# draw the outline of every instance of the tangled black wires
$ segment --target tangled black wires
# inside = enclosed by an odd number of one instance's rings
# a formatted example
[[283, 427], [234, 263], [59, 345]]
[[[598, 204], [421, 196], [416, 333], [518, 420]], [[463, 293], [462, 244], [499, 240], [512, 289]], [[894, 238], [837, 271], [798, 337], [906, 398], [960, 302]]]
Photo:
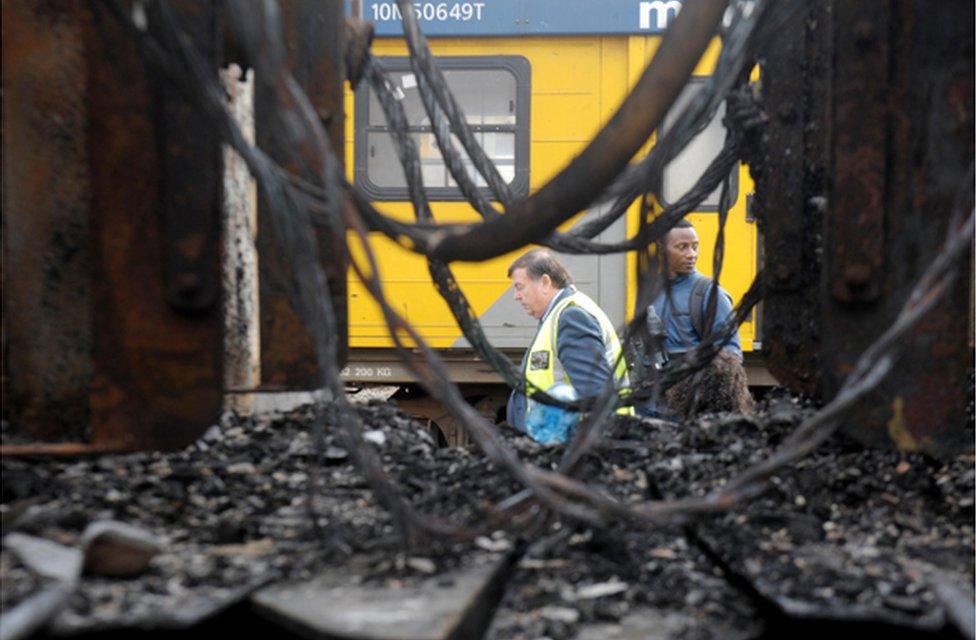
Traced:
[[[623, 504], [572, 476], [583, 456], [598, 442], [607, 417], [620, 405], [641, 400], [703, 367], [762, 297], [758, 278], [723, 328], [709, 336], [675, 370], [622, 391], [610, 380], [601, 396], [565, 404], [527, 387], [512, 362], [489, 343], [449, 266], [455, 260], [483, 260], [530, 243], [540, 243], [562, 251], [585, 253], [644, 251], [723, 182], [738, 161], [738, 126], [693, 188], [623, 243], [603, 244], [592, 239], [627, 210], [638, 196], [644, 209], [649, 194], [657, 194], [662, 169], [691, 140], [744, 75], [767, 2], [732, 1], [716, 73], [642, 162], [626, 164], [658, 125], [711, 38], [727, 5], [714, 0], [683, 8], [649, 69], [614, 118], [613, 125], [644, 136], [622, 142], [602, 132], [575, 162], [533, 196], [518, 201], [474, 139], [417, 26], [412, 3], [399, 1], [418, 85], [449, 169], [469, 200], [485, 221], [474, 225], [437, 225], [424, 190], [415, 144], [408, 134], [402, 107], [390, 98], [388, 84], [376, 60], [367, 60], [365, 72], [384, 109], [407, 182], [417, 223], [403, 223], [380, 214], [357, 188], [345, 181], [321, 122], [286, 66], [280, 21], [275, 1], [226, 0], [227, 22], [274, 100], [269, 128], [292, 152], [297, 172], [287, 171], [246, 140], [227, 110], [215, 70], [206, 68], [166, 0], [151, 2], [147, 27], [136, 24], [116, 0], [101, 0], [138, 43], [145, 62], [168, 79], [246, 162], [258, 182], [282, 254], [289, 256], [295, 274], [299, 308], [312, 339], [324, 389], [330, 392], [331, 406], [353, 460], [408, 541], [467, 538], [486, 530], [486, 523], [449, 523], [414, 510], [383, 471], [374, 451], [363, 443], [359, 420], [346, 399], [337, 364], [337, 322], [315, 240], [314, 225], [325, 225], [338, 237], [351, 237], [361, 251], [346, 250], [353, 270], [380, 307], [399, 355], [432, 397], [447, 408], [489, 458], [510, 473], [526, 489], [498, 506], [513, 528], [530, 524], [513, 507], [530, 498], [544, 507], [533, 518], [548, 511], [600, 526], [613, 517], [654, 524], [722, 510], [761, 491], [772, 474], [812, 449], [837, 428], [839, 414], [876, 385], [891, 367], [901, 340], [946, 289], [973, 234], [973, 213], [964, 222], [960, 212], [941, 253], [916, 287], [895, 324], [863, 356], [835, 400], [801, 425], [773, 456], [737, 476], [710, 495], [674, 500]], [[466, 337], [512, 388], [526, 391], [539, 400], [589, 412], [557, 471], [522, 463], [494, 425], [464, 401], [441, 358], [388, 302], [369, 236], [374, 230], [427, 257], [432, 278]], [[470, 179], [450, 136], [455, 135], [505, 212], [498, 212]], [[594, 202], [612, 202], [608, 212], [569, 233], [555, 233], [557, 226]], [[646, 262], [640, 277], [639, 305], [658, 285]], [[582, 166], [598, 171], [586, 187], [571, 183]], [[761, 124], [754, 113], [736, 117], [741, 127]], [[639, 307], [626, 334], [636, 331], [644, 317]], [[723, 236], [720, 231], [714, 272], [720, 272]], [[322, 405], [319, 434], [327, 407]], [[719, 209], [727, 212], [727, 196]], [[651, 99], [648, 85], [656, 83]]]

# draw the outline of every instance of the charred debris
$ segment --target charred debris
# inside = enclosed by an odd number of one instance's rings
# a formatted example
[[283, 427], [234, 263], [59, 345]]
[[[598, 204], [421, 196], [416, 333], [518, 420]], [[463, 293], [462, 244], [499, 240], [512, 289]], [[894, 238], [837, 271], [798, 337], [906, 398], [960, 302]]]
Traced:
[[[973, 139], [973, 9], [971, 4], [719, 1], [686, 2], [620, 110], [572, 163], [530, 197], [516, 198], [475, 140], [432, 55], [411, 2], [398, 0], [411, 63], [447, 165], [482, 221], [465, 226], [434, 221], [422, 183], [417, 149], [370, 45], [370, 25], [343, 16], [340, 3], [284, 1], [40, 3], [4, 2], [4, 93], [2, 547], [0, 557], [0, 638], [204, 636], [230, 632], [318, 638], [799, 638], [864, 632], [898, 638], [974, 638], [974, 492], [972, 339]], [[510, 359], [489, 342], [449, 265], [495, 257], [534, 242], [576, 255], [637, 251], [638, 300], [646, 298], [657, 278], [646, 259], [658, 238], [728, 179], [730, 166], [747, 162], [757, 185], [753, 213], [763, 236], [765, 265], [734, 312], [739, 324], [762, 302], [763, 358], [784, 387], [768, 392], [751, 414], [707, 414], [677, 422], [614, 416], [616, 407], [652, 397], [706, 366], [722, 344], [722, 331], [703, 341], [679, 368], [574, 403], [588, 415], [568, 446], [543, 446], [487, 418], [464, 400], [437, 350], [431, 349], [384, 295], [371, 237], [378, 233], [428, 260], [431, 277], [473, 350], [510, 388], [526, 389]], [[356, 274], [382, 313], [403, 365], [472, 444], [446, 447], [392, 401], [351, 399], [340, 375], [346, 347], [345, 272]], [[417, 220], [385, 217], [342, 172], [343, 86], [369, 81], [385, 111]], [[642, 218], [635, 236], [613, 245], [594, 239], [636, 202], [647, 215], [665, 167], [723, 101], [728, 105], [726, 145], [685, 197]], [[714, 75], [643, 161], [629, 162], [658, 126], [715, 35], [722, 40]], [[316, 388], [316, 401], [286, 411], [253, 412], [245, 395]], [[593, 222], [562, 234], [557, 227], [594, 203], [607, 205]], [[229, 226], [230, 196], [251, 193], [253, 177], [260, 197]], [[489, 187], [491, 199], [474, 186], [455, 138]], [[629, 340], [644, 320], [640, 312], [622, 334]], [[567, 404], [531, 388], [540, 403]], [[713, 250], [721, 271], [722, 233]]]
[[[62, 462], [3, 460], [4, 536], [30, 537], [88, 557], [58, 560], [52, 551], [6, 544], [0, 555], [4, 615], [62, 581], [55, 571], [74, 572], [71, 589], [50, 621], [49, 634], [98, 636], [112, 630], [189, 630], [277, 623], [316, 637], [342, 637], [342, 614], [315, 620], [280, 603], [282, 585], [313, 583], [309, 590], [327, 602], [361, 590], [360, 602], [379, 597], [372, 615], [379, 619], [430, 580], [460, 581], [473, 572], [478, 588], [468, 595], [460, 587], [436, 595], [454, 615], [480, 617], [489, 638], [631, 637], [640, 630], [656, 630], [657, 637], [757, 638], [859, 629], [905, 637], [960, 637], [965, 631], [956, 608], [970, 601], [973, 578], [973, 455], [938, 461], [927, 456], [869, 449], [840, 435], [773, 480], [768, 490], [753, 501], [718, 515], [653, 527], [618, 521], [599, 528], [557, 517], [541, 522], [529, 535], [489, 529], [465, 542], [434, 541], [418, 546], [405, 545], [395, 522], [376, 500], [327, 419], [324, 453], [318, 452], [310, 435], [315, 409], [308, 407], [245, 419], [229, 413], [194, 445], [173, 453], [136, 453]], [[772, 395], [754, 416], [707, 415], [680, 425], [617, 417], [602, 444], [585, 458], [579, 476], [622, 502], [703, 495], [772, 452], [812, 409], [787, 396]], [[474, 449], [435, 447], [428, 431], [388, 402], [372, 401], [355, 407], [366, 425], [365, 440], [381, 459], [383, 470], [423, 511], [475, 529], [497, 517], [491, 506], [519, 491], [518, 483]], [[121, 522], [155, 540], [155, 550], [123, 575], [93, 558], [84, 539], [93, 522]], [[545, 468], [557, 466], [563, 447], [544, 447], [512, 431], [504, 436], [524, 459]], [[126, 554], [133, 541], [110, 541], [109, 559]], [[46, 561], [69, 565], [39, 573], [35, 565]]]

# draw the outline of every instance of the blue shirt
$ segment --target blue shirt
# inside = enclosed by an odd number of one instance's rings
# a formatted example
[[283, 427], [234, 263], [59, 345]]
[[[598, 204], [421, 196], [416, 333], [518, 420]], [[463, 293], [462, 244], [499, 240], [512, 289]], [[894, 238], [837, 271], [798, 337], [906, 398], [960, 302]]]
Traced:
[[[651, 305], [664, 325], [666, 335], [665, 348], [669, 354], [680, 354], [699, 345], [703, 339], [694, 328], [689, 309], [690, 295], [697, 280], [708, 278], [695, 270], [691, 273], [677, 276], [670, 281], [670, 290], [662, 290], [654, 300]], [[720, 288], [721, 293], [717, 297], [716, 311], [712, 331], [717, 333], [732, 314], [732, 307], [729, 296]], [[742, 353], [737, 329], [730, 339], [725, 343], [724, 348], [737, 356], [741, 361]], [[704, 311], [710, 293], [706, 288], [706, 294], [702, 301]]]
[[[594, 317], [580, 307], [574, 305], [565, 309], [559, 317], [556, 346], [557, 356], [567, 374], [572, 385], [580, 398], [597, 396], [613, 373], [604, 356], [605, 348], [599, 323]], [[506, 420], [520, 430], [525, 430], [526, 398], [524, 394], [513, 391], [507, 403]], [[562, 299], [576, 291], [575, 287], [571, 285], [559, 291], [538, 323], [537, 332], [556, 304]], [[524, 372], [531, 345], [535, 340], [534, 336], [520, 364], [520, 371]]]

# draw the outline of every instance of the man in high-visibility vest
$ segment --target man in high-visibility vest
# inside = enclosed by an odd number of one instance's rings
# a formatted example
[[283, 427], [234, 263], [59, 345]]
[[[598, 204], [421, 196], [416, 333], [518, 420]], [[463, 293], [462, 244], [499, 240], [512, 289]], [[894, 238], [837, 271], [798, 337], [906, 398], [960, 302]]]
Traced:
[[[627, 367], [621, 355], [621, 344], [614, 327], [605, 313], [592, 299], [576, 289], [566, 268], [547, 250], [537, 249], [522, 255], [508, 268], [508, 276], [513, 282], [515, 300], [520, 303], [528, 314], [539, 321], [537, 332], [522, 360], [521, 368], [529, 390], [548, 391], [569, 384], [578, 398], [598, 396], [612, 375], [618, 388], [627, 386]], [[522, 394], [513, 391], [508, 403], [507, 419], [510, 424], [523, 431], [527, 430], [533, 412], [542, 408]], [[621, 408], [618, 413], [633, 415], [632, 408]]]

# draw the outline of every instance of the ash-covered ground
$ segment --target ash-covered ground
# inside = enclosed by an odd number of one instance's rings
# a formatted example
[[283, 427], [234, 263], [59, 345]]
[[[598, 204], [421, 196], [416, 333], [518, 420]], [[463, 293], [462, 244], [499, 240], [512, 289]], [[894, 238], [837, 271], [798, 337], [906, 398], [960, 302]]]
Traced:
[[[313, 444], [313, 411], [306, 407], [289, 412], [242, 419], [229, 415], [195, 444], [180, 452], [119, 455], [67, 462], [3, 459], [3, 533], [19, 532], [75, 547], [89, 522], [114, 519], [146, 530], [161, 539], [162, 549], [142, 575], [128, 579], [84, 575], [68, 605], [52, 621], [56, 634], [120, 626], [152, 626], [191, 621], [265, 584], [310, 578], [332, 567], [351, 570], [365, 582], [402, 584], [453, 569], [475, 554], [519, 553], [488, 638], [614, 638], [649, 627], [661, 638], [767, 638], [787, 620], [867, 620], [922, 634], [943, 632], [948, 620], [944, 585], [972, 600], [974, 536], [974, 458], [971, 453], [946, 462], [915, 454], [867, 450], [839, 436], [779, 475], [764, 494], [721, 515], [665, 527], [619, 522], [598, 529], [555, 517], [527, 536], [499, 530], [462, 544], [437, 541], [406, 549], [389, 515], [378, 504], [329, 424], [321, 448]], [[604, 444], [580, 465], [579, 477], [620, 500], [631, 501], [701, 495], [765, 456], [812, 410], [787, 397], [762, 404], [754, 416], [708, 416], [673, 426], [617, 417]], [[418, 510], [466, 526], [498, 521], [493, 504], [521, 490], [520, 485], [476, 450], [436, 447], [427, 430], [389, 403], [376, 401], [356, 406], [366, 428], [366, 445], [377, 449], [386, 472]], [[0, 605], [5, 613], [45, 584], [6, 549], [0, 552]], [[525, 461], [555, 469], [564, 448], [544, 447], [508, 429], [504, 436]]]

